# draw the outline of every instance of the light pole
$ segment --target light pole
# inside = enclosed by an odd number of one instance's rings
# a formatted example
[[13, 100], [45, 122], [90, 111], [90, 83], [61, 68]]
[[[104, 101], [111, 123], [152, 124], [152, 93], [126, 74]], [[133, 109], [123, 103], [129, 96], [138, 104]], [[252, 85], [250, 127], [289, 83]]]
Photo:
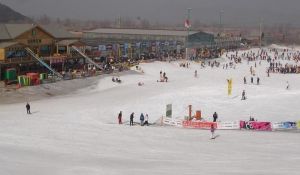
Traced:
[[222, 9], [219, 13], [219, 32], [220, 36], [223, 31], [223, 28], [222, 19], [224, 12]]
[[262, 30], [263, 26], [263, 20], [261, 17], [260, 22], [260, 33], [258, 34], [260, 34], [259, 38], [260, 44], [260, 49], [262, 46], [262, 32], [263, 28]]
[[221, 33], [223, 32], [222, 27], [223, 29], [222, 20], [222, 16], [224, 13], [224, 12], [222, 9], [219, 13], [219, 40], [220, 46], [219, 44], [221, 50], [223, 46], [223, 42], [221, 38]]
[[187, 29], [186, 45], [186, 59], [188, 59], [189, 45], [189, 34], [191, 25], [190, 22], [190, 18], [191, 10], [193, 9], [189, 8], [187, 10], [187, 20], [186, 18], [187, 22], [186, 20], [186, 26], [185, 26]]

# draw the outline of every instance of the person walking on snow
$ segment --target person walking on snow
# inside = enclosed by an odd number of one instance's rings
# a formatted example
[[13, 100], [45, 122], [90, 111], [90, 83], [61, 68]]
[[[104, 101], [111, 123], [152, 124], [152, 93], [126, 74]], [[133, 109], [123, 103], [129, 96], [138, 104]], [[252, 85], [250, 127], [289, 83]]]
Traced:
[[257, 77], [257, 85], [261, 84], [260, 83], [260, 79], [261, 78]]
[[140, 118], [140, 122], [141, 126], [143, 126], [145, 117], [144, 117], [143, 113], [141, 113]]
[[286, 85], [286, 90], [289, 90], [289, 82], [287, 80]]
[[134, 112], [130, 115], [130, 126], [133, 126]]
[[149, 119], [148, 114], [146, 114], [144, 124], [145, 125], [149, 126], [149, 122], [148, 121]]
[[216, 122], [218, 118], [218, 114], [215, 112], [213, 115], [213, 122]]
[[120, 113], [118, 115], [118, 120], [119, 124], [122, 124], [122, 111], [120, 111]]
[[27, 114], [31, 114], [30, 109], [30, 104], [27, 102], [26, 106]]
[[197, 78], [197, 70], [195, 70], [194, 77]]
[[244, 84], [247, 84], [247, 81], [245, 76], [244, 79]]
[[245, 91], [246, 90], [243, 90], [242, 95], [242, 99], [240, 100], [246, 100]]

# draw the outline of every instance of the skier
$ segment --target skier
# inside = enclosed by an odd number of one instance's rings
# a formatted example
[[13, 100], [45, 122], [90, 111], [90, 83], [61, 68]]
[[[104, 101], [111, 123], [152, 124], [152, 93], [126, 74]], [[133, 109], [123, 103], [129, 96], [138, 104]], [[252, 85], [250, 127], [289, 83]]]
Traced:
[[243, 90], [242, 95], [242, 99], [240, 100], [246, 100], [245, 91], [246, 90]]
[[31, 114], [30, 109], [30, 104], [27, 102], [26, 106], [27, 114]]
[[215, 131], [214, 125], [212, 123], [211, 125], [211, 130], [210, 128], [211, 134], [211, 139], [215, 139], [214, 133]]
[[213, 122], [216, 122], [218, 118], [218, 114], [215, 112], [213, 115]]
[[141, 113], [140, 118], [140, 123], [142, 127], [144, 123], [144, 118], [145, 120], [143, 113]]
[[244, 79], [244, 84], [247, 84], [247, 81], [245, 76]]
[[130, 115], [130, 126], [133, 126], [134, 112]]
[[287, 80], [286, 85], [286, 90], [289, 90], [289, 82]]
[[122, 124], [122, 111], [120, 111], [120, 113], [118, 115], [118, 120], [119, 124]]
[[144, 125], [150, 126], [149, 125], [148, 118], [149, 120], [148, 114], [146, 114], [145, 119]]

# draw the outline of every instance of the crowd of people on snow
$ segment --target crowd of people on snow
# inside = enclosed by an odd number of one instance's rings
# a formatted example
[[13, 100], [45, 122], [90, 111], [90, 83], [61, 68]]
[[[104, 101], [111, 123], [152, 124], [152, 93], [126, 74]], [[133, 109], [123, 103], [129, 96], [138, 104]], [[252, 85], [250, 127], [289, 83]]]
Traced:
[[[149, 126], [149, 118], [148, 114], [145, 114], [145, 115], [142, 113], [141, 112], [140, 119], [140, 123], [138, 123], [142, 126]], [[134, 117], [135, 113], [133, 111], [130, 115], [129, 119], [130, 119], [129, 125], [132, 126], [134, 125], [134, 119], [135, 115]], [[118, 122], [119, 124], [123, 124], [122, 117], [123, 117], [122, 112], [121, 110], [118, 115]]]

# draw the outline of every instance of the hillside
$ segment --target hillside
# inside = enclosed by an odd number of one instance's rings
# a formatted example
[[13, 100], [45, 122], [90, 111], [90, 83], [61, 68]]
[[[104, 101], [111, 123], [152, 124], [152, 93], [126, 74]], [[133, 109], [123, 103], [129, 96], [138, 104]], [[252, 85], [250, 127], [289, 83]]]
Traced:
[[31, 20], [31, 19], [15, 11], [9, 7], [5, 5], [0, 3], [0, 23], [11, 23], [18, 22], [16, 23], [25, 22], [30, 22]]

